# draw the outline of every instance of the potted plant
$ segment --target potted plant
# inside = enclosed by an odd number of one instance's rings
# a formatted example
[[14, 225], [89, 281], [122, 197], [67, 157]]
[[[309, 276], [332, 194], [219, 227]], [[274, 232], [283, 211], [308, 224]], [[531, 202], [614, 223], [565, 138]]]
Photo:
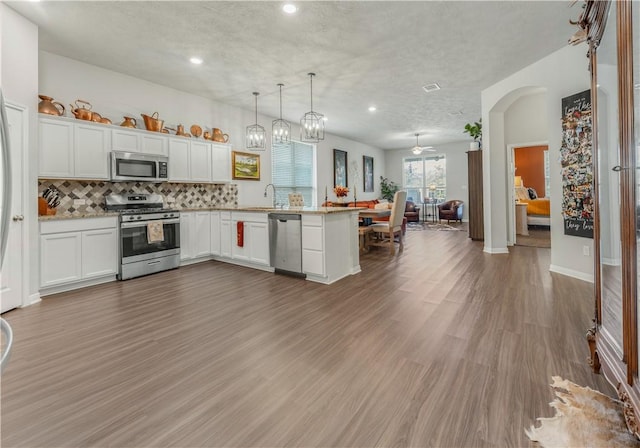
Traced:
[[482, 127], [481, 118], [478, 122], [474, 122], [474, 124], [467, 123], [464, 128], [464, 132], [469, 134], [474, 140], [474, 141], [470, 143], [470, 150], [477, 150], [481, 148]]
[[381, 195], [383, 199], [387, 199], [390, 203], [393, 201], [395, 193], [399, 190], [399, 186], [395, 182], [391, 181], [384, 177], [380, 176]]

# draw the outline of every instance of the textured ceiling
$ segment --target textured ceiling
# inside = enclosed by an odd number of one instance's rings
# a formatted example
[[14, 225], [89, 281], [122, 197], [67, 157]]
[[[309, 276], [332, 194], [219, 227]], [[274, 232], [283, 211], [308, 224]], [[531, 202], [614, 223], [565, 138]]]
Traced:
[[[407, 149], [415, 144], [414, 133], [419, 132], [421, 145], [434, 145], [467, 139], [463, 124], [480, 118], [480, 91], [565, 45], [574, 29], [567, 21], [579, 15], [579, 7], [569, 8], [569, 1], [373, 2], [297, 2], [300, 11], [290, 17], [281, 11], [282, 2], [138, 2], [43, 1], [43, 2], [5, 2], [40, 27], [40, 49], [247, 109], [253, 109], [253, 91], [260, 91], [259, 113], [278, 116], [278, 83], [283, 82], [283, 117], [296, 123], [310, 107], [308, 71], [318, 73], [314, 81], [314, 110], [328, 116], [326, 131], [386, 149]], [[427, 94], [421, 86], [436, 82], [442, 90]], [[191, 65], [188, 59], [195, 54], [205, 59], [201, 66]], [[378, 107], [375, 113], [367, 112], [370, 105]]]

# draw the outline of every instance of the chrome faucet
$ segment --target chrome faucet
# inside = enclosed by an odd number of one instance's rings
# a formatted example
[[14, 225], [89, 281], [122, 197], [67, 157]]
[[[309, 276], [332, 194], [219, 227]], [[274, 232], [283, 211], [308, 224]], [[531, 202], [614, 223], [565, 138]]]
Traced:
[[274, 184], [270, 183], [266, 185], [264, 193], [264, 197], [267, 197], [267, 191], [269, 186], [271, 186], [273, 190], [273, 200], [272, 202], [273, 208], [277, 208], [276, 199], [276, 188]]

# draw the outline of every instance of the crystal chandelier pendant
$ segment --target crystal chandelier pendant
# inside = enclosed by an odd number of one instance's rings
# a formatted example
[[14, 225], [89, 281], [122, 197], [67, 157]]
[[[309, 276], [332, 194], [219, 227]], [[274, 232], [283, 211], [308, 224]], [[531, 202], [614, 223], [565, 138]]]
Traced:
[[285, 86], [282, 83], [278, 84], [280, 90], [280, 118], [272, 121], [272, 143], [279, 143], [277, 144], [287, 143], [290, 141], [290, 137], [291, 129], [290, 123], [282, 119], [282, 87]]
[[300, 121], [301, 136], [300, 137], [303, 142], [317, 142], [324, 139], [324, 115], [313, 111], [313, 93], [312, 80], [316, 73], [309, 73], [310, 78], [311, 106], [311, 110], [303, 115]]
[[257, 115], [257, 98], [260, 92], [252, 92], [255, 97], [255, 124], [246, 127], [246, 148], [256, 150], [264, 150], [266, 142], [266, 132], [264, 128], [258, 124]]

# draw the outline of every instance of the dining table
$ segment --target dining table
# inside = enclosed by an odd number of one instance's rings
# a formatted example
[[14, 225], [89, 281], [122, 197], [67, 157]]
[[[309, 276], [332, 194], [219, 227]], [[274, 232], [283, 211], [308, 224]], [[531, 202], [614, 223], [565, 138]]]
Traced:
[[359, 217], [363, 220], [362, 224], [359, 228], [359, 245], [361, 254], [369, 251], [369, 242], [373, 232], [372, 227], [369, 227], [373, 221], [379, 218], [387, 217], [391, 215], [391, 210], [388, 208], [382, 208], [378, 209], [372, 208], [363, 208], [359, 210]]

